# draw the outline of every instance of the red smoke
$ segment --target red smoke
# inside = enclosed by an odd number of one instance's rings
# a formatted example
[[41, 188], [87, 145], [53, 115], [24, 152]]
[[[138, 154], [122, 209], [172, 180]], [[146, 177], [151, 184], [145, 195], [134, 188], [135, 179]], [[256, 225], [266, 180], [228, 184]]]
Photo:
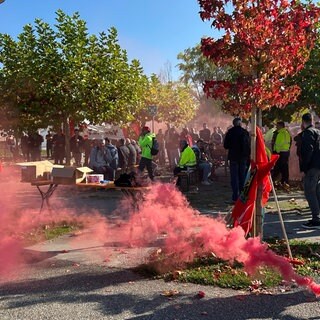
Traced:
[[[0, 199], [0, 277], [13, 270], [23, 259], [23, 242], [19, 235], [29, 232], [34, 228], [52, 222], [54, 217], [55, 222], [73, 220], [81, 223], [91, 231], [81, 236], [73, 238], [75, 242], [84, 237], [105, 242], [120, 241], [125, 245], [141, 247], [153, 245], [161, 248], [166, 255], [173, 258], [176, 264], [182, 264], [192, 260], [196, 257], [213, 252], [217, 256], [222, 259], [231, 261], [236, 260], [243, 263], [246, 270], [253, 275], [259, 266], [267, 266], [277, 269], [286, 281], [293, 281], [312, 290], [316, 295], [320, 295], [320, 287], [309, 278], [297, 275], [288, 261], [283, 257], [277, 255], [268, 249], [267, 245], [260, 242], [260, 238], [251, 238], [246, 241], [242, 228], [228, 229], [223, 221], [202, 215], [190, 206], [184, 196], [170, 184], [158, 184], [153, 186], [140, 202], [139, 211], [134, 212], [131, 205], [120, 208], [116, 211], [123, 210], [123, 214], [129, 210], [127, 219], [120, 219], [115, 223], [111, 223], [101, 214], [89, 212], [85, 215], [80, 216], [74, 213], [63, 210], [57, 211], [50, 215], [39, 215], [38, 210], [25, 209], [20, 211], [13, 207], [16, 202], [17, 186], [21, 193], [28, 186], [15, 182], [10, 184], [3, 175], [0, 183], [6, 182], [5, 192]], [[30, 189], [35, 193], [35, 189]]]
[[[186, 199], [171, 184], [160, 184], [153, 187], [151, 191], [145, 197], [145, 201], [141, 203], [139, 211], [132, 214], [125, 228], [126, 241], [140, 245], [156, 241], [161, 234], [166, 234], [163, 246], [163, 250], [168, 256], [173, 255], [175, 263], [192, 261], [197, 256], [213, 252], [217, 256], [222, 259], [232, 261], [236, 260], [244, 264], [246, 271], [251, 274], [255, 273], [258, 267], [263, 266], [271, 267], [278, 270], [286, 281], [295, 281], [298, 285], [305, 286], [311, 290], [318, 296], [320, 295], [320, 286], [315, 283], [311, 278], [299, 276], [294, 270], [286, 258], [277, 255], [268, 248], [267, 244], [261, 243], [259, 237], [255, 238], [245, 239], [242, 228], [228, 229], [222, 220], [212, 218], [201, 215], [187, 204]], [[132, 232], [127, 232], [129, 228]]]

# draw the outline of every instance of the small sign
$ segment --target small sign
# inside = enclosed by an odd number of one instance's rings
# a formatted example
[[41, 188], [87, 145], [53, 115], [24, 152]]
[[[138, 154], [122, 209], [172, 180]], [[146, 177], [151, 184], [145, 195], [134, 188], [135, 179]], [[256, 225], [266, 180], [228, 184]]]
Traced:
[[149, 114], [152, 116], [156, 116], [157, 114], [157, 106], [149, 106], [148, 109]]

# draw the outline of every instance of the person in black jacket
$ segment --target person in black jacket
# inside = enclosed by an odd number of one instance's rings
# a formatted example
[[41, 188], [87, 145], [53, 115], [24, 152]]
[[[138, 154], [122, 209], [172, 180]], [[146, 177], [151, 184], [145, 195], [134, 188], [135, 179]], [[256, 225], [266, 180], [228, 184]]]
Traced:
[[300, 170], [305, 173], [304, 182], [304, 190], [305, 196], [310, 208], [312, 216], [312, 219], [302, 225], [303, 228], [310, 229], [320, 229], [320, 184], [319, 186], [320, 178], [320, 131], [312, 126], [312, 117], [310, 113], [307, 113], [302, 116], [302, 126], [304, 129], [301, 134], [301, 139]]
[[248, 161], [250, 157], [250, 139], [248, 131], [241, 127], [241, 119], [236, 117], [233, 121], [233, 127], [229, 129], [225, 136], [224, 143], [224, 148], [228, 150], [228, 159], [230, 162], [230, 173], [231, 177], [232, 197], [233, 204], [238, 198], [244, 186], [247, 167]]

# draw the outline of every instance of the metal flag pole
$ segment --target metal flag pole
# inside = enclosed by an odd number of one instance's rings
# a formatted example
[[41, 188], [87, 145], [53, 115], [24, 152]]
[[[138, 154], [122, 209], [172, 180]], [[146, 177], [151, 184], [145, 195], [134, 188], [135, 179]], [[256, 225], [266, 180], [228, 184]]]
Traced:
[[276, 205], [282, 230], [286, 243], [288, 252], [290, 259], [294, 259], [293, 258], [289, 242], [286, 231], [280, 207], [279, 203], [275, 190], [273, 181], [271, 175], [269, 175], [269, 179], [272, 187], [272, 190]]

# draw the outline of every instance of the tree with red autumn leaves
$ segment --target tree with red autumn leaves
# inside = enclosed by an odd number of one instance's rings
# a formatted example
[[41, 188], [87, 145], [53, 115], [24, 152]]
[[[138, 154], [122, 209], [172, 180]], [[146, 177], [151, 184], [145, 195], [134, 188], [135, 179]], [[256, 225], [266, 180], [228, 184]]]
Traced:
[[223, 109], [229, 113], [248, 117], [254, 108], [265, 110], [275, 106], [283, 108], [289, 103], [295, 101], [300, 92], [298, 85], [287, 85], [284, 80], [294, 75], [303, 68], [314, 45], [317, 34], [315, 25], [319, 18], [319, 8], [313, 4], [306, 5], [294, 0], [290, 2], [286, 0], [198, 0], [201, 8], [200, 15], [203, 20], [211, 20], [213, 28], [224, 31], [224, 35], [219, 39], [203, 38], [201, 43], [202, 53], [218, 66], [229, 66], [234, 70], [235, 74], [232, 81], [215, 81], [208, 79], [205, 83], [204, 88], [206, 95], [223, 101]]

